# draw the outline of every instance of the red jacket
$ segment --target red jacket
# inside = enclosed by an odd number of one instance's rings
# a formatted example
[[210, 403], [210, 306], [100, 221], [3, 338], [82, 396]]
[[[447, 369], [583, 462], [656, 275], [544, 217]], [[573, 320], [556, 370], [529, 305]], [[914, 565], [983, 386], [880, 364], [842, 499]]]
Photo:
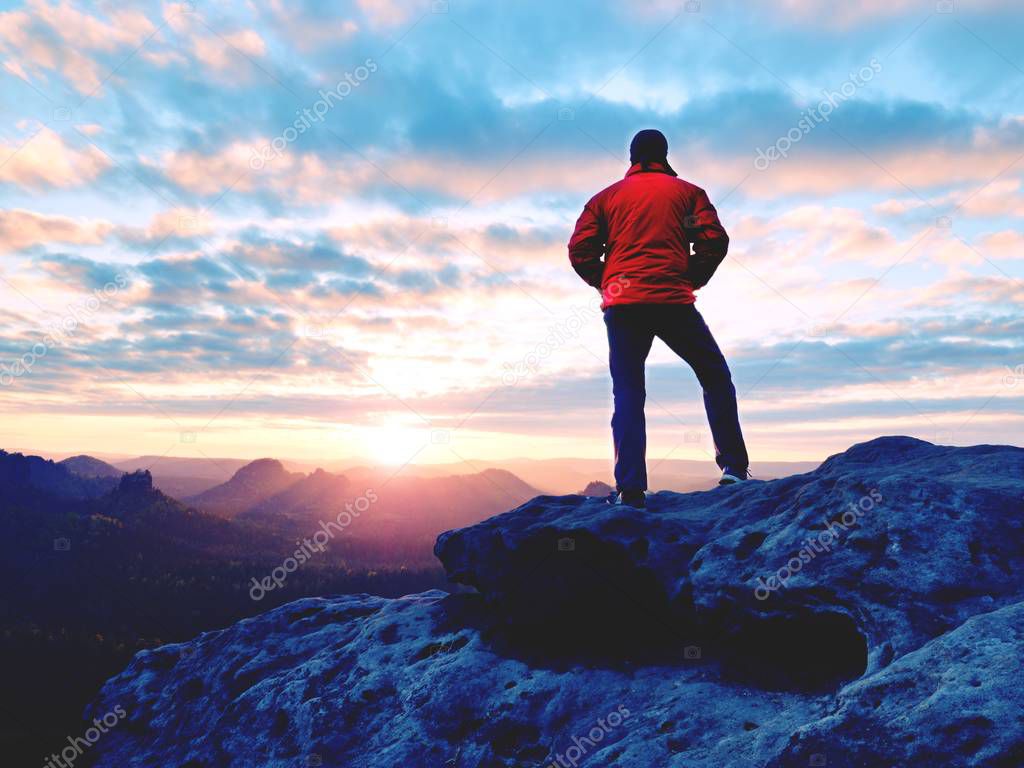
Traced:
[[729, 238], [704, 190], [678, 178], [661, 164], [649, 163], [646, 171], [638, 163], [631, 167], [624, 178], [595, 195], [585, 206], [568, 245], [570, 262], [578, 274], [589, 284], [602, 290], [602, 309], [612, 305], [639, 303], [693, 303], [695, 290], [705, 285], [726, 255]]

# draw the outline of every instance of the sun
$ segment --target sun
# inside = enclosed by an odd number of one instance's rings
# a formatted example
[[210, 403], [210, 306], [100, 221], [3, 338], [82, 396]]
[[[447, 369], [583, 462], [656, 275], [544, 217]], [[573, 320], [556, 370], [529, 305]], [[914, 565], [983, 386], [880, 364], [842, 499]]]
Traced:
[[366, 456], [375, 463], [393, 466], [401, 465], [413, 459], [429, 441], [429, 431], [395, 423], [367, 428], [365, 435]]

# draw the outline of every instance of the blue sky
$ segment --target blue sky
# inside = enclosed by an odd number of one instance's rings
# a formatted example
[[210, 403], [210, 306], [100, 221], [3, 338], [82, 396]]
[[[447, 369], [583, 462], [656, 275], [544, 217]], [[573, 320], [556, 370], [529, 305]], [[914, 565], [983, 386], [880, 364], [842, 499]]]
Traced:
[[[731, 361], [752, 454], [755, 459], [818, 458], [879, 434], [902, 433], [951, 444], [1019, 441], [1024, 386], [1022, 218], [1024, 214], [1024, 65], [1019, 46], [1024, 9], [1002, 0], [833, 3], [800, 0], [758, 5], [723, 0], [626, 2], [271, 2], [29, 3], [0, 11], [0, 196], [3, 447], [42, 450], [427, 462], [522, 456], [604, 456], [609, 452], [606, 344], [595, 295], [569, 269], [564, 246], [585, 200], [625, 172], [628, 138], [641, 127], [663, 129], [678, 173], [707, 190], [732, 238], [732, 253], [697, 302]], [[711, 449], [695, 380], [667, 351], [656, 347], [649, 364], [651, 457], [708, 458]]]

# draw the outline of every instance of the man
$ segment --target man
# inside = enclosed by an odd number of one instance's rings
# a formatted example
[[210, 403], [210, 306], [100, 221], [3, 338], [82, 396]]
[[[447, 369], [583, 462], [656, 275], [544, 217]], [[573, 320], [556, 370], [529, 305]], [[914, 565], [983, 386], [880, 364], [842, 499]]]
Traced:
[[695, 291], [706, 284], [726, 255], [729, 239], [705, 191], [679, 178], [667, 161], [667, 140], [657, 129], [637, 132], [630, 145], [630, 167], [624, 178], [595, 195], [584, 208], [568, 246], [571, 265], [586, 282], [600, 290], [609, 343], [609, 360], [613, 386], [614, 412], [612, 420], [616, 490], [608, 502], [645, 507], [646, 475], [645, 362], [656, 335], [693, 369], [703, 390], [704, 403], [716, 449], [716, 462], [723, 471], [720, 485], [737, 483], [748, 478], [748, 458], [738, 419], [735, 391], [727, 363], [695, 305]]

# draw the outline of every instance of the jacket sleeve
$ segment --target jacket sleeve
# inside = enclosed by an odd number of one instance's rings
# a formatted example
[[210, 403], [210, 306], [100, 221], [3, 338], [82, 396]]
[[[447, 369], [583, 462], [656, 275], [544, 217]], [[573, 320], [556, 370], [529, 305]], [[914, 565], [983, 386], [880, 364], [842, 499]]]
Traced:
[[607, 238], [607, 228], [595, 197], [590, 200], [584, 208], [576, 224], [574, 232], [568, 244], [568, 251], [570, 263], [579, 276], [590, 285], [600, 289], [604, 267], [604, 263], [601, 259], [604, 254]]
[[693, 244], [693, 253], [688, 273], [694, 288], [700, 288], [707, 284], [727, 254], [729, 243], [729, 237], [719, 219], [717, 212], [704, 190], [698, 189], [695, 197], [693, 212], [684, 218], [684, 228], [689, 239]]

